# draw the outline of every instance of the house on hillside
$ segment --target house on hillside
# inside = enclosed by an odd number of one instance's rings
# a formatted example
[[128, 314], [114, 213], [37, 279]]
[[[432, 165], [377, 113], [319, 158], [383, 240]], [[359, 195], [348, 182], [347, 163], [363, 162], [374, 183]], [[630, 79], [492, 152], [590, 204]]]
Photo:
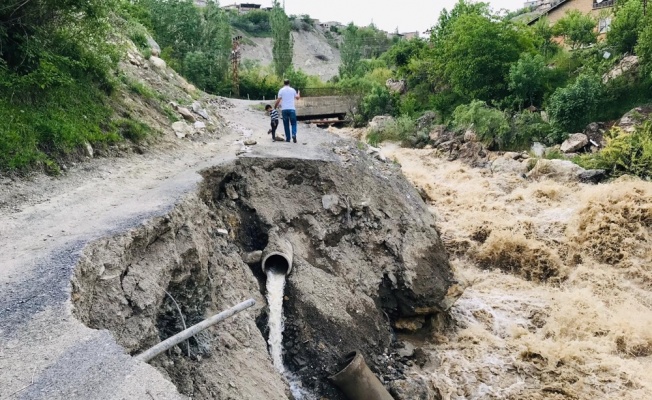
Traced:
[[414, 39], [420, 37], [420, 33], [417, 31], [413, 32], [409, 32], [401, 33], [400, 35], [403, 39], [408, 40]]
[[318, 24], [319, 27], [326, 31], [330, 30], [332, 28], [330, 27], [339, 28], [343, 27], [345, 26], [341, 23], [336, 21], [329, 21], [327, 22], [323, 22]]
[[[527, 25], [533, 25], [542, 17], [546, 15], [551, 25], [552, 25], [565, 16], [566, 12], [572, 10], [578, 10], [585, 14], [590, 14], [596, 17], [600, 15], [602, 10], [607, 9], [612, 9], [615, 4], [615, 0], [553, 0], [546, 9], [545, 9], [538, 15], [529, 21]], [[611, 20], [611, 18], [607, 18], [599, 24], [602, 29], [601, 33], [608, 31]]]
[[251, 11], [260, 10], [261, 10], [261, 4], [247, 3], [239, 3], [241, 4], [234, 3], [234, 4], [222, 6], [221, 8], [225, 10], [232, 10], [236, 11], [240, 14], [245, 14]]

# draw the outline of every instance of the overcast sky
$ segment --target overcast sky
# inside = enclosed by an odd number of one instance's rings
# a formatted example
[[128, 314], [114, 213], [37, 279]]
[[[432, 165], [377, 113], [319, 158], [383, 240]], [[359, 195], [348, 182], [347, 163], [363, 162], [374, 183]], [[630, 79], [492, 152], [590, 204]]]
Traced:
[[[376, 26], [387, 31], [393, 31], [398, 27], [400, 32], [418, 31], [422, 32], [434, 25], [442, 9], [445, 8], [450, 10], [458, 0], [285, 0], [287, 14], [308, 14], [312, 17], [324, 21], [338, 21], [344, 23], [353, 22], [357, 25], [362, 26], [367, 25], [373, 21]], [[523, 0], [490, 0], [489, 2], [494, 10], [506, 9], [513, 10], [523, 7]], [[265, 7], [271, 5], [272, 0], [265, 0], [261, 2]], [[229, 4], [232, 0], [222, 0], [221, 5]]]

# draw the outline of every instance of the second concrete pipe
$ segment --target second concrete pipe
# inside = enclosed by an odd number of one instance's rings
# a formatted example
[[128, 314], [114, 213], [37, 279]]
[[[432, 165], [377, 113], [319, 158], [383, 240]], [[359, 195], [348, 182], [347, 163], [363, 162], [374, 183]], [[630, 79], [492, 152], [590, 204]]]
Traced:
[[366, 364], [362, 355], [357, 352], [353, 352], [346, 356], [347, 365], [339, 372], [329, 377], [330, 380], [336, 384], [349, 400], [394, 400], [380, 381], [372, 372]]

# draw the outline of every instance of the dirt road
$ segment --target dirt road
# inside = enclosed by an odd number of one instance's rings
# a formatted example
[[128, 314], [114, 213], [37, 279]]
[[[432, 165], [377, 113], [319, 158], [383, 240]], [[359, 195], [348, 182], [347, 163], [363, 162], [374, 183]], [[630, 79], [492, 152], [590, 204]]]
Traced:
[[240, 156], [247, 157], [285, 157], [331, 160], [335, 157], [328, 145], [335, 138], [321, 130], [301, 125], [299, 129], [299, 143], [273, 143], [267, 132], [269, 118], [252, 108], [255, 102], [233, 101], [234, 106], [222, 115], [229, 127], [216, 138], [176, 139], [172, 134], [143, 155], [134, 154], [119, 158], [94, 159], [74, 167], [61, 177], [36, 176], [28, 180], [0, 179], [0, 380], [0, 399], [12, 398], [157, 399], [181, 398], [173, 385], [156, 370], [145, 364], [135, 362], [117, 345], [108, 332], [88, 329], [72, 317], [69, 295], [70, 278], [81, 249], [95, 239], [139, 225], [144, 220], [163, 214], [185, 195], [195, 189], [201, 178], [197, 171], [217, 164], [234, 160], [238, 151], [244, 148], [242, 139], [251, 138], [259, 143]]

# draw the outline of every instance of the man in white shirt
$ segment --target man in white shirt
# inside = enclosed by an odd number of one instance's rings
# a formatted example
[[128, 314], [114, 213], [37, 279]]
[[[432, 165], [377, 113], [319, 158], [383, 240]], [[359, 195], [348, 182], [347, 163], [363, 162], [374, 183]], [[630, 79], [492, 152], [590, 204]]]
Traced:
[[[300, 99], [300, 92], [295, 91], [290, 85], [290, 82], [287, 78], [284, 82], [284, 87], [280, 89], [274, 108], [278, 108], [280, 103], [282, 110], [282, 117], [286, 139], [286, 142], [289, 142], [292, 137], [293, 142], [297, 144], [296, 134], [297, 136], [297, 122], [295, 100]], [[291, 127], [291, 137], [290, 135], [290, 125]]]

